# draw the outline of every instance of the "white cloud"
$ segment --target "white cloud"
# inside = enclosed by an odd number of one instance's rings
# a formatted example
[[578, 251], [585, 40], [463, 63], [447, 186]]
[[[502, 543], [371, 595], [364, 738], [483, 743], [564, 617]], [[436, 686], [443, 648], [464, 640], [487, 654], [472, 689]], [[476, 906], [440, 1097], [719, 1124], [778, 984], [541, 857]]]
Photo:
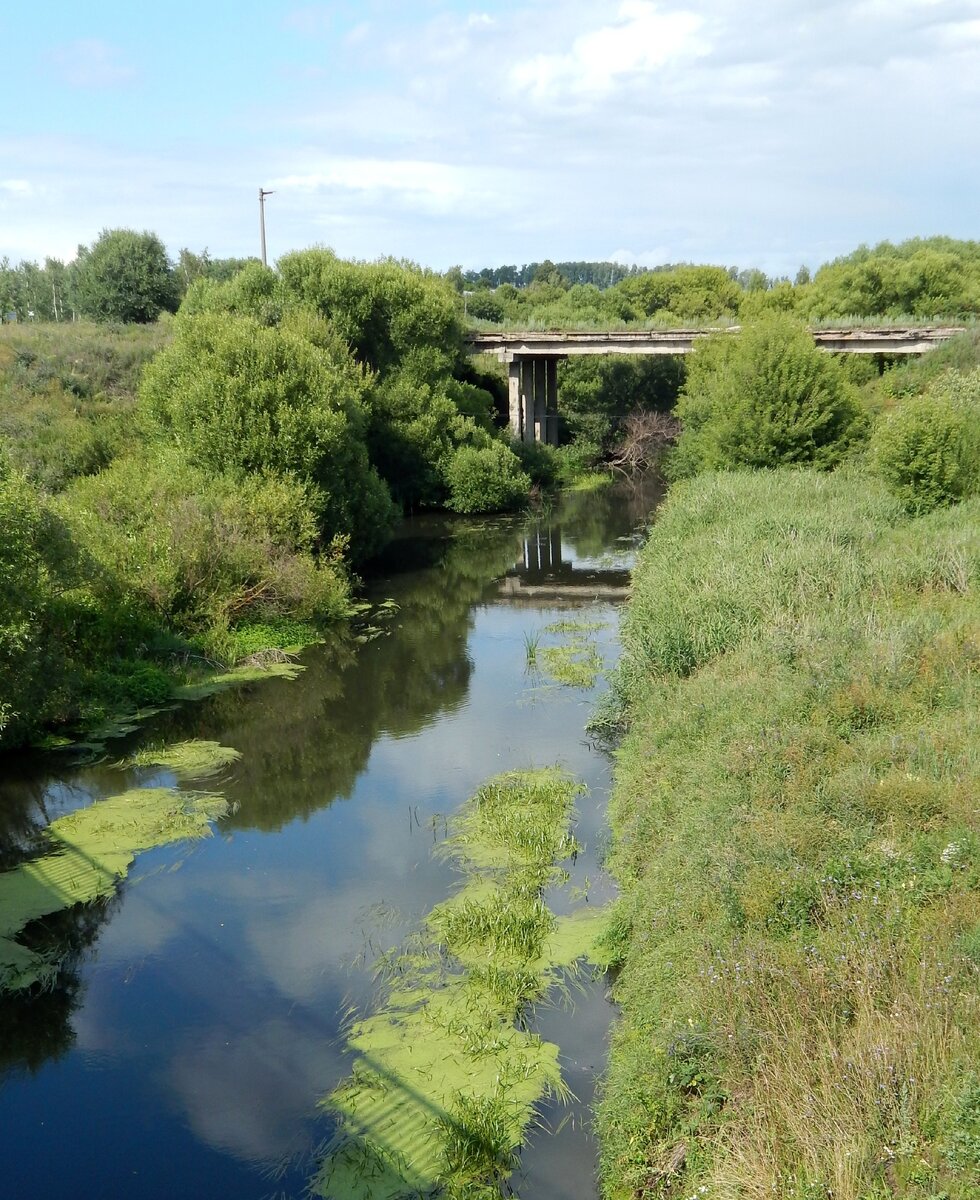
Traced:
[[616, 22], [586, 31], [575, 38], [569, 50], [564, 54], [541, 53], [518, 62], [510, 71], [513, 87], [539, 101], [553, 101], [563, 97], [584, 98], [605, 96], [625, 80], [655, 72], [672, 62], [705, 54], [708, 48], [700, 36], [705, 20], [698, 14], [685, 10], [665, 12], [646, 0], [625, 0], [619, 6]]
[[51, 56], [61, 78], [71, 86], [86, 89], [110, 88], [129, 84], [135, 80], [137, 75], [135, 68], [125, 61], [120, 50], [104, 40], [93, 38], [77, 40], [54, 50]]
[[0, 180], [0, 192], [4, 192], [11, 196], [18, 197], [30, 197], [34, 192], [34, 187], [29, 181], [22, 179], [10, 179], [8, 180]]
[[309, 171], [279, 176], [272, 184], [275, 188], [297, 192], [345, 192], [431, 214], [444, 214], [463, 210], [474, 204], [496, 208], [500, 203], [502, 174], [488, 169], [432, 161], [373, 158], [338, 157], [319, 160]]

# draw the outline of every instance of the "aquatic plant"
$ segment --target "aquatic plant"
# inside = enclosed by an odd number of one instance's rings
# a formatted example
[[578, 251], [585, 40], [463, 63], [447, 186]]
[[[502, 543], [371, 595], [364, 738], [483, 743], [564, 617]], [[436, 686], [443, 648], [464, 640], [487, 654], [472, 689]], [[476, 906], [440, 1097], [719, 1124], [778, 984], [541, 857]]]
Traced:
[[525, 650], [526, 670], [534, 670], [537, 666], [537, 657], [540, 640], [540, 633], [536, 631], [525, 631], [523, 638]]
[[548, 625], [543, 632], [549, 635], [557, 635], [564, 639], [557, 644], [543, 647], [540, 652], [540, 660], [547, 675], [559, 685], [585, 689], [593, 688], [602, 669], [603, 662], [596, 643], [596, 636], [604, 627], [604, 623], [591, 621], [560, 620]]
[[212, 822], [228, 811], [224, 799], [211, 793], [182, 793], [168, 788], [136, 789], [102, 801], [53, 821], [45, 833], [52, 851], [0, 875], [0, 993], [51, 982], [58, 970], [57, 962], [15, 940], [28, 923], [74, 905], [112, 896], [120, 880], [126, 876], [137, 853], [175, 841], [209, 836]]
[[312, 1187], [315, 1194], [347, 1200], [388, 1200], [437, 1192], [459, 1198], [497, 1195], [516, 1164], [516, 1154], [539, 1100], [547, 1094], [567, 1096], [558, 1063], [558, 1048], [521, 1028], [523, 1011], [546, 993], [563, 969], [593, 951], [605, 921], [603, 913], [584, 908], [558, 920], [546, 907], [541, 892], [576, 846], [571, 831], [573, 801], [580, 787], [557, 769], [509, 774], [490, 781], [448, 822], [448, 837], [440, 850], [456, 863], [465, 876], [461, 891], [431, 911], [418, 936], [398, 958], [386, 961], [387, 989], [377, 1012], [353, 1024], [348, 1045], [358, 1055], [350, 1078], [324, 1102], [341, 1122]]
[[213, 741], [194, 739], [166, 747], [147, 747], [135, 753], [121, 765], [128, 767], [159, 767], [172, 772], [179, 780], [198, 780], [208, 778], [219, 773], [240, 759], [241, 752]]

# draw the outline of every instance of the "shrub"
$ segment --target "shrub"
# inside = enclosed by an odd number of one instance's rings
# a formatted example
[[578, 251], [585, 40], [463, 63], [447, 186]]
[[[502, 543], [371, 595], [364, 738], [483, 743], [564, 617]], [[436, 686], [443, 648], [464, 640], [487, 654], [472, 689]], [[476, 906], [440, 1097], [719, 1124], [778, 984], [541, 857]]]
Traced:
[[153, 460], [120, 459], [100, 475], [77, 481], [60, 504], [81, 546], [102, 566], [106, 588], [190, 636], [224, 629], [241, 621], [283, 616], [299, 620], [342, 617], [347, 612], [347, 583], [335, 560], [317, 561], [312, 552], [316, 544], [315, 499], [303, 484], [279, 477], [255, 477], [242, 483], [231, 476], [212, 476], [168, 452]]
[[675, 478], [706, 470], [744, 467], [765, 468], [794, 464], [809, 464], [824, 469], [835, 467], [864, 433], [865, 418], [835, 359], [818, 350], [806, 328], [788, 316], [776, 315], [745, 328], [737, 335], [719, 334], [704, 341], [690, 357], [687, 379], [675, 411], [684, 427], [668, 468]]
[[531, 485], [530, 476], [522, 469], [519, 458], [502, 442], [492, 442], [484, 447], [462, 446], [452, 454], [445, 472], [450, 490], [448, 506], [453, 512], [466, 513], [501, 511], [516, 507], [526, 498]]
[[303, 313], [273, 329], [252, 318], [207, 313], [179, 320], [176, 340], [146, 369], [140, 395], [144, 410], [165, 436], [179, 444], [192, 463], [214, 473], [291, 475], [313, 486], [318, 500], [318, 518], [323, 539], [350, 535], [353, 556], [367, 556], [384, 542], [395, 513], [389, 492], [369, 462], [365, 438], [367, 417], [365, 373], [352, 359], [345, 345], [324, 322]]
[[976, 425], [980, 417], [980, 374], [979, 370], [965, 375], [951, 372], [941, 378], [926, 395], [908, 399], [881, 421], [872, 441], [872, 463], [891, 491], [911, 513], [923, 513], [954, 502], [965, 495], [980, 492], [980, 439]]
[[560, 481], [562, 462], [556, 449], [541, 442], [528, 443], [514, 438], [510, 443], [512, 451], [518, 459], [522, 468], [529, 476], [533, 484], [546, 488], [554, 487]]
[[9, 466], [0, 444], [0, 744], [19, 741], [44, 709], [49, 696], [64, 685], [66, 647], [58, 635], [62, 593], [75, 582], [78, 564], [63, 527], [28, 481]]

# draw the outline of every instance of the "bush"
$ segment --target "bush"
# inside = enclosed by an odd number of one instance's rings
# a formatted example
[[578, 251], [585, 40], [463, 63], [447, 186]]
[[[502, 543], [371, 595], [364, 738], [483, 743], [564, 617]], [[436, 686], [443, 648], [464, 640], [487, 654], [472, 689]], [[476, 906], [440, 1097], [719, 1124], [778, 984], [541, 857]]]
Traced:
[[58, 635], [61, 622], [61, 594], [76, 581], [78, 565], [70, 542], [57, 519], [28, 481], [10, 467], [0, 444], [0, 745], [21, 740], [45, 708], [49, 697], [65, 684], [66, 645]]
[[60, 503], [80, 545], [102, 566], [107, 591], [115, 594], [117, 607], [130, 603], [192, 637], [222, 630], [239, 622], [283, 616], [298, 620], [341, 617], [347, 614], [347, 582], [336, 561], [315, 559], [316, 528], [312, 513], [317, 504], [303, 484], [278, 477], [255, 477], [241, 483], [231, 476], [212, 476], [181, 461], [177, 454], [167, 453], [154, 460], [122, 459], [97, 476], [77, 481]]
[[980, 369], [967, 374], [951, 372], [941, 378], [926, 395], [908, 399], [882, 420], [872, 440], [871, 461], [888, 487], [910, 512], [919, 514], [953, 503], [966, 495], [980, 493], [980, 434], [977, 427], [980, 420]]
[[745, 467], [767, 468], [802, 463], [826, 469], [836, 466], [864, 434], [865, 417], [836, 360], [817, 349], [807, 329], [793, 319], [779, 314], [744, 328], [738, 335], [719, 334], [701, 343], [689, 359], [688, 376], [675, 412], [684, 426], [679, 443], [669, 462], [669, 472], [675, 479], [707, 470]]
[[179, 444], [192, 463], [212, 473], [291, 475], [310, 485], [319, 502], [317, 515], [324, 540], [350, 535], [353, 557], [366, 557], [384, 543], [395, 513], [389, 492], [369, 462], [365, 437], [367, 420], [366, 381], [362, 369], [353, 361], [345, 345], [322, 320], [300, 313], [272, 329], [249, 317], [206, 313], [179, 319], [176, 339], [147, 368], [139, 397], [146, 413], [166, 437]]
[[522, 468], [529, 476], [533, 484], [545, 488], [551, 488], [558, 484], [561, 477], [562, 462], [557, 449], [540, 442], [529, 443], [513, 438], [510, 443], [511, 449], [518, 459]]
[[522, 469], [519, 458], [502, 442], [493, 442], [485, 447], [462, 446], [453, 453], [445, 472], [450, 489], [449, 508], [458, 513], [492, 512], [516, 508], [527, 497], [531, 484], [530, 476]]

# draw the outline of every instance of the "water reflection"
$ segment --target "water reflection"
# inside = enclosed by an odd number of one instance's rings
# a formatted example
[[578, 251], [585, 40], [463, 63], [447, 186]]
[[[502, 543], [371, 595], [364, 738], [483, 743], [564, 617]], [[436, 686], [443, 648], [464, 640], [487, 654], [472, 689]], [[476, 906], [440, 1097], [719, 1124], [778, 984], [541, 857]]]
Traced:
[[[536, 596], [528, 607], [500, 594], [506, 587], [622, 585], [633, 531], [655, 502], [655, 494], [636, 492], [575, 495], [553, 513], [526, 521], [453, 522], [430, 519], [408, 523], [377, 566], [367, 592], [400, 606], [373, 642], [338, 641], [305, 654], [306, 671], [297, 682], [274, 681], [224, 694], [161, 717], [140, 736], [150, 742], [212, 737], [244, 755], [219, 788], [239, 808], [209, 843], [144, 855], [114, 905], [73, 909], [48, 928], [74, 952], [54, 992], [0, 1004], [0, 1124], [17, 1150], [5, 1173], [8, 1186], [25, 1194], [128, 1195], [137, 1172], [143, 1200], [179, 1194], [230, 1195], [255, 1200], [276, 1190], [301, 1195], [308, 1175], [302, 1159], [328, 1131], [315, 1114], [315, 1100], [348, 1072], [337, 1037], [348, 1004], [366, 1006], [372, 994], [371, 962], [381, 947], [394, 944], [451, 886], [450, 868], [431, 859], [434, 823], [497, 770], [561, 762], [596, 789], [584, 803], [579, 837], [594, 845], [601, 827], [605, 765], [581, 738], [588, 709], [580, 693], [528, 693], [523, 636], [581, 597]], [[0, 844], [7, 864], [29, 854], [45, 824], [65, 810], [132, 785], [135, 778], [108, 763], [69, 770], [48, 760], [9, 773], [0, 792]], [[589, 1147], [579, 1141], [577, 1153], [579, 1197], [588, 1196]], [[72, 1148], [46, 1153], [52, 1129], [72, 1129]], [[596, 871], [594, 856], [582, 855], [577, 884]], [[605, 1010], [600, 998], [587, 1035], [594, 1040]], [[533, 1150], [526, 1159], [532, 1180], [541, 1180]], [[537, 1183], [524, 1196], [549, 1196]], [[284, 1170], [277, 1185], [265, 1173]]]

